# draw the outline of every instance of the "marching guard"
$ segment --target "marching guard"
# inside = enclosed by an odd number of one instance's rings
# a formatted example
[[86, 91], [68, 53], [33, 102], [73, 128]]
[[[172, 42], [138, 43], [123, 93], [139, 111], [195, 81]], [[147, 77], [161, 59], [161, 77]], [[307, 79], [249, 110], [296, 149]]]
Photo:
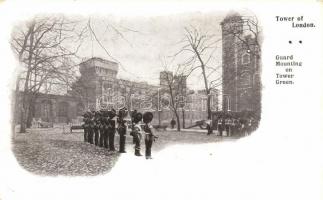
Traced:
[[125, 149], [126, 133], [127, 129], [126, 125], [126, 121], [123, 119], [127, 116], [128, 112], [127, 108], [123, 107], [125, 108], [120, 109], [117, 116], [118, 128], [117, 128], [120, 139], [119, 137], [119, 152], [122, 153], [126, 153]]
[[145, 155], [146, 159], [152, 159], [151, 155], [151, 151], [152, 145], [154, 141], [154, 140], [158, 137], [153, 134], [152, 129], [153, 128], [151, 124], [149, 123], [151, 122], [153, 118], [153, 114], [150, 112], [145, 112], [143, 115], [143, 120], [144, 124], [145, 124], [143, 128], [145, 135]]

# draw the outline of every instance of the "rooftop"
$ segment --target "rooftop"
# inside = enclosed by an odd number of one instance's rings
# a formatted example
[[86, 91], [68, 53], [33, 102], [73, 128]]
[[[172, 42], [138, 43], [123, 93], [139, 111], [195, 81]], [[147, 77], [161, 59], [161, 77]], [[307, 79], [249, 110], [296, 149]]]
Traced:
[[101, 67], [107, 69], [113, 70], [114, 71], [118, 71], [118, 63], [113, 61], [107, 60], [98, 57], [95, 57], [88, 59], [80, 63], [80, 66], [93, 67]]

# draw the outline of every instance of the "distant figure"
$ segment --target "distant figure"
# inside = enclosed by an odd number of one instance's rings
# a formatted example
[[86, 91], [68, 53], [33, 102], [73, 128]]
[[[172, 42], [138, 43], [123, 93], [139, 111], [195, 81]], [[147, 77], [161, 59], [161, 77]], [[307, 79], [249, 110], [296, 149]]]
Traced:
[[207, 131], [207, 135], [209, 135], [213, 133], [212, 125], [212, 121], [213, 120], [209, 119], [207, 120], [206, 121]]
[[173, 130], [175, 126], [176, 124], [176, 120], [175, 122], [174, 118], [172, 118], [171, 122], [171, 126]]
[[38, 128], [41, 128], [42, 121], [40, 117], [37, 122], [38, 126], [37, 124]]
[[218, 120], [217, 125], [219, 127], [217, 127], [219, 134], [219, 136], [223, 136], [223, 132], [225, 128], [225, 121], [221, 116]]

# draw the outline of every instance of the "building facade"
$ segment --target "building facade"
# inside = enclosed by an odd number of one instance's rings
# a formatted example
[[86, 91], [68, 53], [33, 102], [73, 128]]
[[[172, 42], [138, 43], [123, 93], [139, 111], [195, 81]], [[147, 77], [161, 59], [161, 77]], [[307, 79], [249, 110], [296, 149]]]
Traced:
[[[185, 100], [186, 104], [178, 107], [178, 111], [181, 122], [187, 125], [192, 125], [196, 120], [206, 119], [206, 97], [204, 97], [205, 91], [190, 91], [187, 87], [185, 76], [175, 76], [170, 72], [164, 71], [160, 72], [160, 85], [152, 85], [145, 82], [138, 82], [121, 79], [117, 77], [119, 67], [117, 63], [99, 58], [94, 57], [79, 64], [79, 70], [81, 75], [76, 83], [75, 81], [76, 86], [71, 88], [66, 95], [44, 94], [40, 93], [37, 97], [33, 114], [33, 118], [40, 119], [45, 122], [62, 123], [68, 123], [82, 116], [83, 112], [87, 110], [98, 110], [104, 108], [109, 109], [113, 108], [117, 109], [125, 106], [130, 110], [136, 110], [141, 112], [152, 111], [154, 115], [153, 124], [169, 124], [170, 120], [176, 117], [168, 105], [171, 103], [163, 89], [167, 88], [166, 78], [173, 78], [173, 84], [174, 94], [181, 97], [175, 99], [180, 102]], [[218, 91], [211, 91], [213, 96], [217, 106], [218, 100]], [[82, 88], [81, 92], [77, 89]]]
[[261, 68], [260, 63], [260, 48], [257, 39], [254, 35], [250, 34], [246, 30], [246, 23], [251, 22], [238, 14], [233, 14], [228, 16], [221, 22], [222, 32], [222, 87], [222, 110], [227, 111], [233, 111], [237, 112], [244, 111], [249, 111], [260, 112], [261, 106], [261, 87], [260, 72]]

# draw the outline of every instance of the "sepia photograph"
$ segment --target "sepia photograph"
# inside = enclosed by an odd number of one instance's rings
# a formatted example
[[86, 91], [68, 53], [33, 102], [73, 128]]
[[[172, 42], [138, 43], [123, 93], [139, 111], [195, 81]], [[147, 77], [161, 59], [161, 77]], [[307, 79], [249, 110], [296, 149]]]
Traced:
[[190, 143], [216, 143], [226, 140], [236, 140], [250, 135], [259, 126], [261, 115], [261, 27], [255, 15], [246, 12], [231, 11], [219, 13], [185, 13], [172, 16], [143, 17], [89, 16], [72, 16], [57, 14], [37, 15], [25, 21], [17, 22], [12, 31], [10, 43], [14, 54], [19, 63], [15, 85], [12, 89], [12, 132], [13, 151], [19, 164], [28, 171], [39, 175], [54, 176], [58, 175], [75, 176], [99, 175], [108, 172], [123, 154], [152, 159], [152, 154], [170, 145]]
[[181, 199], [190, 200], [287, 200], [321, 200], [323, 196], [323, 133], [323, 82], [323, 39], [322, 2], [314, 0], [283, 1], [275, 2], [268, 0], [261, 3], [255, 1], [163, 0], [90, 1], [86, 0], [44, 1], [0, 0], [0, 50], [1, 54], [0, 97], [1, 124], [0, 129], [0, 199], [7, 200], [70, 200], [108, 199], [155, 200]]

